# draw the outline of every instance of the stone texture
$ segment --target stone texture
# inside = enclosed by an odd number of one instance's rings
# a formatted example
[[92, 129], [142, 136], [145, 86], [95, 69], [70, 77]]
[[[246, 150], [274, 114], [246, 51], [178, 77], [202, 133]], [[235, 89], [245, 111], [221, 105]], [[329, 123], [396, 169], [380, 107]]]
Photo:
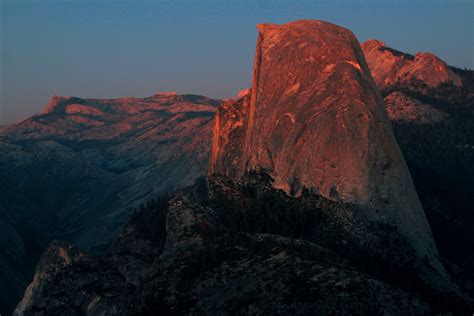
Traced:
[[386, 46], [383, 42], [376, 40], [370, 40], [363, 43], [361, 46], [375, 82], [382, 89], [387, 88], [397, 83], [402, 83], [406, 84], [413, 80], [419, 81], [432, 88], [436, 87], [443, 83], [450, 83], [457, 86], [461, 86], [462, 82], [461, 77], [450, 69], [446, 63], [433, 54], [420, 52], [414, 56], [409, 54], [403, 53]]
[[425, 104], [416, 99], [401, 92], [396, 91], [391, 93], [384, 98], [388, 115], [392, 122], [403, 123], [428, 124], [432, 124], [441, 122], [449, 117], [446, 113], [428, 104]]
[[280, 25], [268, 24], [258, 25], [259, 34], [256, 51], [253, 82], [250, 101], [243, 98], [233, 104], [226, 103], [219, 111], [215, 121], [214, 133], [218, 138], [214, 140], [211, 158], [210, 173], [233, 174], [241, 175], [250, 170], [262, 170], [269, 173], [275, 181], [274, 185], [290, 194], [299, 194], [305, 187], [331, 199], [358, 204], [367, 208], [366, 216], [374, 222], [394, 224], [421, 258], [428, 257], [430, 263], [443, 273], [431, 232], [403, 157], [396, 143], [383, 102], [372, 78], [357, 40], [349, 30], [326, 22], [307, 20]]
[[244, 140], [248, 119], [248, 113], [250, 105], [250, 94], [247, 94], [240, 98], [228, 100], [221, 105], [218, 109], [214, 119], [213, 140], [211, 153], [209, 174], [220, 173], [230, 177], [235, 177], [240, 174], [243, 163], [243, 152]]

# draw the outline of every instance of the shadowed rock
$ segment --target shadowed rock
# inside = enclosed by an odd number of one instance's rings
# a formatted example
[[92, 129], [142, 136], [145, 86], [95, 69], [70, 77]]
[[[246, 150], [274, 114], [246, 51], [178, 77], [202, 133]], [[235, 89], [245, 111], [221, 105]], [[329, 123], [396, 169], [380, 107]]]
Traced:
[[[336, 212], [345, 212], [335, 203], [313, 196], [297, 199], [291, 198], [282, 192], [271, 188], [261, 177], [251, 177], [240, 183], [222, 177], [211, 177], [208, 183], [202, 181], [194, 186], [180, 192], [170, 200], [166, 228], [166, 247], [153, 247], [149, 237], [154, 229], [165, 230], [164, 223], [157, 227], [139, 224], [149, 222], [160, 210], [153, 208], [135, 215], [116, 242], [112, 254], [100, 257], [93, 257], [76, 251], [79, 255], [69, 255], [75, 249], [66, 244], [52, 243], [43, 256], [33, 280], [14, 315], [56, 314], [77, 315], [201, 315], [219, 314], [294, 315], [348, 313], [355, 311], [362, 314], [396, 313], [429, 314], [434, 309], [417, 293], [406, 292], [369, 274], [360, 271], [349, 261], [327, 248], [316, 243], [326, 238], [342, 245], [331, 237], [334, 232], [324, 224], [326, 216], [330, 217]], [[301, 227], [293, 223], [304, 219], [316, 225]], [[276, 207], [270, 213], [260, 216], [272, 202]], [[317, 226], [325, 228], [317, 233], [313, 231]], [[278, 220], [283, 215], [290, 221]], [[163, 244], [164, 234], [159, 244]]]

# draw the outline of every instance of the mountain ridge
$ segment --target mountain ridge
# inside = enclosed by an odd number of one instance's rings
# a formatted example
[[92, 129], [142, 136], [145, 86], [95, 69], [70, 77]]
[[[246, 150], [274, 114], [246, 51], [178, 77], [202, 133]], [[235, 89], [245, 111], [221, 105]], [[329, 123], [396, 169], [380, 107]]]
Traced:
[[461, 86], [462, 82], [460, 76], [450, 69], [446, 63], [432, 53], [417, 52], [415, 56], [395, 50], [385, 45], [382, 41], [376, 40], [369, 40], [361, 44], [362, 49], [377, 85], [382, 89], [399, 82], [409, 83], [413, 79], [421, 81], [429, 86], [434, 88], [444, 83], [451, 83], [456, 86]]
[[[1, 253], [0, 260], [9, 268], [0, 270], [0, 297], [13, 297], [8, 304], [14, 304], [21, 296], [40, 254], [52, 239], [63, 239], [71, 241], [85, 249], [100, 252], [104, 252], [126, 222], [136, 206], [152, 196], [192, 184], [196, 178], [206, 173], [210, 147], [207, 143], [212, 134], [212, 120], [216, 107], [221, 101], [194, 95], [156, 94], [148, 98], [88, 99], [73, 97], [53, 97], [41, 113], [16, 124], [3, 128], [0, 132], [0, 173], [3, 180], [0, 186], [0, 195], [9, 216], [3, 223], [16, 232], [12, 235], [5, 230], [1, 238], [13, 238], [18, 232], [22, 242], [37, 240], [33, 249], [19, 257]], [[19, 226], [23, 227], [22, 231], [17, 230]]]

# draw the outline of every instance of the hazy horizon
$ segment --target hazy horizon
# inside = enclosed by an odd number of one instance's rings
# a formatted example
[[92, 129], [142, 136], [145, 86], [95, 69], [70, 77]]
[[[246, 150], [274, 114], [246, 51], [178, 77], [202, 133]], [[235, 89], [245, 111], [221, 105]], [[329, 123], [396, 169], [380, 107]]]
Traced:
[[474, 69], [474, 4], [470, 1], [346, 1], [284, 1], [270, 0], [248, 1], [127, 1], [99, 0], [95, 1], [55, 0], [3, 0], [0, 4], [1, 15], [0, 32], [1, 55], [0, 74], [0, 125], [13, 123], [39, 112], [53, 95], [74, 96], [85, 98], [115, 98], [128, 96], [145, 97], [160, 91], [176, 91], [181, 94], [187, 93], [200, 94], [215, 98], [227, 98], [250, 86], [257, 30], [256, 23], [282, 23], [303, 19], [321, 19], [349, 28], [361, 42], [374, 38], [384, 41], [388, 46], [412, 54], [421, 51], [432, 52], [452, 66]]

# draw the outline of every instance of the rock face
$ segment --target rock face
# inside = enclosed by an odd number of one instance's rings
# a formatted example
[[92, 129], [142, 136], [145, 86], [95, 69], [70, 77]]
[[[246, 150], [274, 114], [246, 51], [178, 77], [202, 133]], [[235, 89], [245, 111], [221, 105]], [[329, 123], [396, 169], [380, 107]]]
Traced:
[[73, 97], [53, 97], [43, 112], [18, 124], [2, 128], [0, 135], [0, 220], [9, 229], [2, 229], [2, 237], [15, 243], [15, 253], [4, 247], [0, 250], [0, 288], [0, 297], [17, 297], [8, 300], [13, 304], [18, 300], [32, 275], [34, 267], [41, 253], [52, 239], [62, 239], [70, 241], [85, 249], [101, 251], [113, 240], [128, 219], [133, 209], [145, 200], [158, 194], [192, 184], [196, 178], [206, 174], [212, 140], [212, 123], [214, 112], [221, 101], [195, 95], [178, 95], [174, 93], [159, 93], [147, 98], [96, 99], [85, 99]]
[[[386, 46], [383, 42], [376, 40], [365, 41], [361, 46], [372, 75], [377, 85], [384, 93], [384, 98], [390, 119], [395, 122], [421, 124], [433, 124], [438, 123], [448, 118], [447, 114], [429, 103], [429, 98], [437, 94], [434, 90], [443, 85], [450, 86], [454, 89], [466, 86], [460, 73], [440, 59], [431, 53], [418, 53], [414, 56]], [[420, 92], [428, 97], [421, 100], [413, 91]], [[452, 91], [446, 91], [446, 95], [450, 95]]]
[[229, 100], [225, 102], [219, 107], [215, 116], [214, 124], [212, 150], [211, 154], [209, 174], [220, 173], [230, 177], [237, 177], [241, 172], [243, 161], [243, 150], [245, 134], [248, 120], [248, 116], [250, 105], [250, 92], [242, 97], [234, 100]]
[[81, 251], [77, 248], [63, 241], [53, 241], [42, 256], [33, 280], [28, 287], [25, 292], [23, 301], [18, 305], [13, 315], [22, 315], [29, 305], [26, 303], [35, 298], [45, 296], [44, 290], [47, 289], [43, 286], [48, 283], [52, 277], [67, 266], [80, 262], [87, 254]]
[[250, 170], [262, 170], [269, 173], [275, 181], [274, 186], [296, 196], [305, 188], [329, 198], [367, 207], [366, 217], [373, 221], [395, 225], [421, 257], [427, 257], [438, 270], [443, 270], [437, 259], [437, 251], [425, 216], [403, 157], [397, 145], [381, 98], [372, 78], [357, 40], [351, 32], [338, 26], [320, 21], [298, 21], [282, 25], [268, 24], [258, 25], [259, 35], [256, 52], [253, 83], [250, 100], [245, 97], [233, 103], [225, 103], [219, 110], [215, 121], [214, 132], [215, 136], [211, 157], [210, 174], [241, 175]]
[[441, 59], [430, 53], [426, 53], [418, 52], [415, 56], [397, 51], [387, 46], [382, 42], [378, 40], [370, 40], [365, 42], [361, 46], [363, 51], [368, 65], [372, 73], [373, 78], [378, 86], [383, 89], [398, 83], [409, 83], [413, 80], [421, 81], [428, 86], [433, 88], [438, 86], [443, 83], [450, 83], [457, 86], [461, 86], [462, 82], [461, 77], [450, 69]]
[[449, 116], [444, 112], [430, 105], [421, 102], [415, 98], [408, 96], [398, 90], [387, 95], [384, 99], [387, 112], [391, 121], [399, 123], [429, 124], [438, 123], [446, 119]]

